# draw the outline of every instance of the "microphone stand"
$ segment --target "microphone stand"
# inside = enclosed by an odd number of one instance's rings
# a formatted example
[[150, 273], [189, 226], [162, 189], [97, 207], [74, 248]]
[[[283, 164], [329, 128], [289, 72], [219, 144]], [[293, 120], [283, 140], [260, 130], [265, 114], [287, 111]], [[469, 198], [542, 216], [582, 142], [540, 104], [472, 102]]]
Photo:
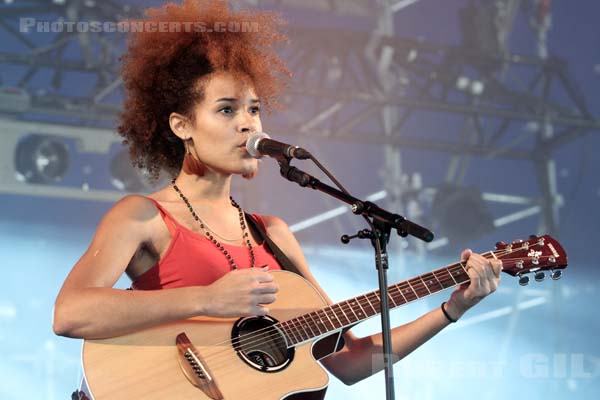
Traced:
[[[412, 222], [397, 214], [391, 213], [370, 202], [361, 200], [321, 182], [316, 178], [297, 168], [290, 165], [291, 158], [284, 156], [276, 157], [280, 167], [280, 172], [283, 177], [304, 187], [309, 187], [327, 194], [350, 205], [353, 213], [365, 217], [371, 228], [370, 232], [365, 230], [361, 231], [354, 237], [369, 238], [375, 250], [380, 294], [382, 335], [384, 351], [383, 357], [386, 386], [386, 400], [395, 400], [394, 386], [393, 361], [391, 347], [391, 332], [389, 311], [387, 275], [388, 263], [387, 245], [392, 229], [396, 229], [398, 235], [404, 237], [411, 235], [427, 242], [433, 241], [433, 233], [426, 228]], [[345, 244], [351, 237], [345, 235], [342, 240]]]

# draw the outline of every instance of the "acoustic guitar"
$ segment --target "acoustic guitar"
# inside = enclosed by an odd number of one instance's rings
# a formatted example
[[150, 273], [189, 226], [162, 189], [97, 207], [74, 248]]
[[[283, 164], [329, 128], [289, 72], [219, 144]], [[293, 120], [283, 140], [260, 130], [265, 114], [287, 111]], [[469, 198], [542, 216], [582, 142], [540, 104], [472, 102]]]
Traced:
[[[82, 355], [84, 377], [79, 397], [100, 400], [138, 399], [149, 400], [198, 400], [219, 399], [236, 400], [315, 399], [323, 396], [328, 383], [328, 375], [317, 361], [336, 351], [341, 345], [341, 334], [345, 329], [380, 313], [380, 291], [373, 291], [329, 306], [311, 284], [299, 275], [284, 271], [272, 271], [280, 290], [276, 301], [269, 305], [270, 315], [238, 318], [220, 318], [198, 317], [157, 326], [134, 333], [109, 339], [84, 341]], [[567, 257], [561, 245], [549, 235], [511, 243], [497, 243], [496, 250], [483, 254], [486, 258], [503, 260], [503, 272], [519, 278], [521, 284], [526, 284], [530, 273], [534, 273], [537, 281], [543, 280], [546, 272], [550, 270], [552, 279], [558, 279], [567, 264]], [[457, 285], [469, 282], [464, 263], [459, 262], [389, 286], [389, 305], [395, 308]]]

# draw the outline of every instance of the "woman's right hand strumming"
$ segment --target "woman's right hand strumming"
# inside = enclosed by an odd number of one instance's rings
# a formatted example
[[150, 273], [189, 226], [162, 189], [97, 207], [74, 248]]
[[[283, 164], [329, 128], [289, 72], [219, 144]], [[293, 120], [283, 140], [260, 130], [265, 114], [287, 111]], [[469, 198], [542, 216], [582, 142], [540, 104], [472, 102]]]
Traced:
[[228, 273], [221, 278], [205, 288], [201, 292], [202, 315], [218, 317], [235, 317], [268, 314], [269, 309], [263, 305], [274, 303], [279, 287], [274, 281], [274, 277], [266, 267], [248, 269], [234, 270]]

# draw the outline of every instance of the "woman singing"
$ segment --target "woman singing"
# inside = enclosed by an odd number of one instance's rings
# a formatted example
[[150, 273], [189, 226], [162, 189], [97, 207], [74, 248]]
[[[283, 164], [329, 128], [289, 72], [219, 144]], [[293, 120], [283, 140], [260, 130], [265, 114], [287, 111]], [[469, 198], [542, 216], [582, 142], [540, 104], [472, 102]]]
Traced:
[[[303, 277], [329, 302], [328, 298], [313, 276], [297, 241], [285, 222], [274, 216], [246, 214], [230, 192], [232, 176], [240, 175], [249, 180], [258, 172], [257, 160], [247, 153], [244, 145], [251, 134], [262, 131], [261, 112], [272, 107], [289, 74], [271, 46], [286, 39], [280, 32], [281, 20], [275, 15], [267, 12], [231, 11], [224, 1], [186, 1], [180, 5], [170, 3], [161, 8], [147, 10], [147, 21], [154, 22], [158, 28], [132, 32], [122, 69], [126, 98], [118, 130], [125, 140], [135, 166], [147, 169], [154, 177], [168, 173], [173, 179], [171, 184], [149, 195], [128, 195], [116, 203], [101, 220], [90, 246], [70, 272], [56, 300], [53, 323], [55, 333], [62, 336], [88, 339], [111, 338], [146, 329], [153, 326], [200, 316], [218, 318], [268, 315], [271, 304], [282, 294], [272, 272], [283, 268], [251, 225], [262, 228]], [[462, 256], [471, 282], [457, 288], [446, 303], [412, 322], [394, 328], [392, 350], [397, 359], [402, 359], [495, 290], [500, 280], [501, 264], [465, 250]], [[326, 369], [346, 384], [353, 384], [383, 368], [373, 355], [382, 354], [381, 334], [360, 338], [347, 331], [343, 336], [345, 343], [342, 349], [321, 360]], [[113, 285], [124, 272], [132, 280], [132, 290], [113, 289]], [[256, 29], [229, 29], [237, 26]]]

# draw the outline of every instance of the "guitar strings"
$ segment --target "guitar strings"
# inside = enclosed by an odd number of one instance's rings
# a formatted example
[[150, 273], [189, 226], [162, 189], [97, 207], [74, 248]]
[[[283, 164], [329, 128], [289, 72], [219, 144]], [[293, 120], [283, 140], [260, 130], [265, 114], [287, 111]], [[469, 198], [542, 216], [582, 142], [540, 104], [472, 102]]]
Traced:
[[[244, 338], [241, 336], [237, 338], [239, 343], [242, 343], [246, 339], [246, 343], [243, 344], [247, 346], [264, 343], [265, 342], [260, 342], [260, 340], [272, 338], [278, 338], [281, 336], [276, 332], [272, 333], [269, 335], [264, 335], [256, 334], [262, 331], [272, 328], [276, 327], [276, 325], [272, 325], [274, 326], [268, 327], [242, 336], [247, 336]], [[517, 259], [505, 259], [502, 261], [509, 261], [509, 263], [515, 261], [517, 262], [521, 260], [528, 259], [526, 258], [521, 258]], [[416, 282], [422, 286], [416, 289], [420, 291], [425, 285], [422, 283]], [[460, 284], [465, 283], [469, 280], [468, 279], [463, 282], [457, 283], [446, 288]], [[465, 268], [460, 265], [453, 265], [452, 268], [458, 268], [460, 267]], [[343, 328], [337, 328], [331, 331], [334, 331]], [[223, 343], [231, 342], [230, 340], [222, 342]], [[255, 341], [253, 342], [248, 342], [248, 339]], [[315, 336], [321, 336], [319, 335], [314, 335], [314, 331], [312, 334]], [[217, 353], [213, 353], [213, 359], [215, 354]], [[549, 258], [544, 256], [543, 258]], [[418, 295], [417, 298], [421, 298]], [[303, 343], [301, 341], [297, 343]], [[310, 329], [310, 326], [307, 327]]]
[[[217, 346], [224, 344], [234, 344], [239, 347], [244, 347], [254, 346], [266, 343], [270, 340], [281, 339], [282, 335], [279, 332], [283, 331], [283, 335], [298, 342], [286, 348], [289, 348], [308, 340], [312, 337], [318, 337], [330, 332], [334, 332], [341, 329], [346, 325], [338, 328], [329, 320], [334, 329], [329, 329], [325, 323], [324, 327], [329, 330], [321, 334], [319, 326], [315, 322], [311, 314], [325, 313], [325, 317], [329, 317], [328, 312], [333, 312], [333, 316], [339, 323], [343, 323], [335, 314], [333, 306], [337, 306], [344, 314], [350, 325], [353, 323], [346, 315], [347, 310], [349, 315], [353, 314], [357, 317], [349, 303], [353, 300], [364, 310], [364, 307], [370, 307], [377, 312], [369, 317], [380, 313], [371, 305], [369, 297], [375, 296], [379, 298], [376, 291], [347, 300], [342, 303], [337, 303], [285, 321], [239, 336], [233, 339], [229, 339], [212, 345]], [[404, 288], [411, 288], [416, 296], [412, 301], [426, 296], [432, 294], [424, 282], [419, 282], [425, 276], [431, 274], [441, 285], [443, 282], [442, 288], [445, 289], [465, 283], [471, 279], [460, 282], [457, 282], [452, 276], [442, 277], [438, 277], [435, 273], [446, 271], [461, 269], [466, 273], [462, 263], [456, 263], [408, 280], [392, 286], [394, 286], [397, 291], [401, 284], [405, 284]], [[509, 254], [524, 249], [519, 248], [512, 250], [505, 249], [494, 251], [490, 251], [491, 257], [484, 257], [489, 259], [495, 255]], [[508, 267], [513, 263], [530, 259], [534, 259], [534, 257], [523, 257], [516, 259], [502, 259], [503, 263]], [[302, 330], [310, 337], [306, 339], [298, 341], [293, 331], [288, 333], [290, 326], [297, 331], [303, 339]], [[214, 352], [207, 352], [207, 357], [214, 359], [219, 353], [230, 351], [230, 347], [226, 349], [219, 349]], [[305, 321], [310, 321], [304, 325], [300, 325], [301, 331], [295, 321], [300, 317], [304, 317]], [[401, 292], [397, 292], [389, 295], [392, 302], [396, 303], [394, 296], [400, 300], [398, 294], [403, 296]], [[425, 287], [429, 293], [424, 292], [424, 295], [419, 296], [416, 292], [422, 292]], [[319, 334], [315, 336], [313, 329], [317, 330]], [[537, 258], [549, 258], [552, 256], [542, 256]], [[407, 304], [409, 301], [405, 298], [406, 301], [400, 305]], [[287, 328], [282, 324], [288, 324]], [[450, 283], [450, 286], [443, 286]], [[363, 303], [366, 299], [367, 303]]]
[[[253, 336], [257, 336], [256, 334], [262, 331], [265, 331], [284, 323], [288, 323], [294, 319], [301, 317], [299, 316], [286, 321], [280, 322], [269, 327], [263, 328], [260, 329], [245, 335], [239, 336], [238, 339], [241, 339], [245, 336], [249, 336], [253, 339]], [[337, 306], [345, 313], [347, 310], [350, 314], [350, 308], [345, 309], [341, 306], [347, 306], [347, 304], [336, 303], [336, 304], [329, 305], [323, 308], [318, 310], [314, 310], [313, 312], [318, 311], [322, 311], [326, 312], [331, 311], [335, 312], [332, 307]], [[345, 301], [344, 303], [354, 300], [360, 303], [357, 297], [370, 296], [372, 297], [377, 295], [376, 292], [370, 292], [370, 293], [352, 298]], [[218, 345], [230, 342], [232, 340], [226, 340], [219, 343], [214, 344], [213, 346], [218, 346]], [[457, 265], [452, 265], [448, 267], [457, 269], [462, 267]], [[237, 343], [243, 344], [242, 343], [246, 345], [250, 343], [241, 340]], [[446, 278], [447, 282], [452, 282], [452, 278]], [[335, 329], [335, 330], [342, 329], [345, 325]], [[420, 282], [418, 284], [424, 287], [424, 283]], [[338, 318], [336, 318], [340, 324], [341, 320]], [[416, 288], [416, 284], [415, 283], [414, 287], [418, 290], [420, 288]], [[349, 321], [351, 319], [345, 318]], [[391, 286], [397, 286], [397, 284]], [[381, 300], [377, 300], [378, 303]], [[306, 330], [305, 333], [309, 333]], [[289, 325], [294, 325], [293, 323]], [[282, 328], [285, 330], [285, 327]], [[452, 286], [447, 286], [450, 287]], [[366, 302], [365, 305], [366, 307]]]
[[[208, 353], [205, 357], [208, 361], [209, 357], [211, 360], [211, 365], [217, 367], [217, 366], [221, 367], [225, 364], [221, 363], [216, 363], [212, 360], [223, 359], [227, 363], [227, 354], [219, 354], [225, 352], [230, 353], [231, 349], [223, 349], [212, 353]], [[259, 345], [265, 342], [260, 340], [265, 339], [265, 336], [266, 335], [257, 335], [247, 334], [251, 336], [255, 336], [251, 339], [257, 339], [252, 343], [246, 343], [247, 346], [252, 345]], [[452, 265], [448, 268], [458, 269], [462, 268], [464, 273], [464, 266], [459, 264], [457, 265]], [[456, 282], [456, 281], [448, 277], [448, 282]], [[421, 291], [422, 287], [418, 288], [416, 284], [415, 285], [416, 290]], [[447, 287], [456, 286], [459, 283], [454, 283]], [[267, 335], [266, 338], [269, 339], [269, 336], [272, 340], [273, 336], [274, 335]], [[420, 285], [424, 286], [424, 283], [420, 283]], [[463, 283], [467, 281], [467, 280], [460, 282]], [[226, 343], [230, 341], [226, 341], [222, 343]], [[341, 327], [335, 330], [342, 329]], [[419, 298], [418, 294], [416, 298]], [[259, 332], [257, 331], [252, 333]], [[276, 338], [278, 335], [275, 335]]]
[[[214, 360], [218, 360], [218, 359], [223, 357], [227, 358], [226, 354], [221, 355], [217, 353], [213, 353], [212, 355], [207, 356], [207, 361], [210, 357], [211, 361], [211, 365], [217, 367], [217, 366], [222, 367], [223, 367], [223, 363], [216, 363], [212, 361]], [[522, 260], [524, 259], [506, 259], [506, 261], [515, 261]], [[258, 339], [264, 339], [264, 334], [262, 338], [260, 338], [260, 335], [255, 335], [257, 340]], [[459, 284], [466, 283], [467, 279], [466, 281], [455, 284], [452, 286], [455, 286]], [[462, 265], [455, 265], [454, 268], [462, 267]], [[276, 349], [281, 353], [282, 353], [282, 349], [278, 348]], [[225, 363], [230, 363], [230, 360], [223, 359], [227, 362]], [[226, 349], [225, 351], [230, 353], [230, 349]], [[276, 339], [280, 335], [275, 334]], [[509, 263], [508, 267], [511, 263]], [[257, 344], [261, 344], [260, 342]], [[448, 288], [451, 287], [450, 285]], [[226, 343], [227, 341], [223, 342]], [[423, 288], [418, 289], [419, 290]], [[267, 339], [269, 339], [268, 336]], [[546, 258], [548, 257], [543, 257]], [[422, 296], [425, 297], [427, 296]]]
[[[230, 343], [234, 342], [239, 345], [249, 346], [250, 345], [260, 344], [261, 340], [280, 337], [279, 333], [275, 330], [278, 326], [283, 327], [284, 334], [286, 329], [282, 324], [287, 323], [297, 329], [297, 325], [291, 321], [294, 319], [275, 324], [270, 326], [238, 337], [234, 339], [230, 339], [214, 345], [226, 343]], [[314, 311], [310, 313], [304, 315], [309, 315], [319, 311], [325, 312], [326, 316], [328, 311], [334, 311], [332, 307], [333, 306], [337, 305], [343, 312], [348, 311], [349, 315], [351, 309], [347, 303], [353, 299], [349, 299], [344, 303], [331, 305], [322, 309]], [[311, 328], [311, 324], [309, 320], [309, 323], [304, 326], [300, 326], [305, 333], [309, 333], [305, 328], [305, 327], [309, 329], [314, 337], [318, 336], [323, 335], [318, 328], [318, 326], [314, 325], [312, 327], [319, 331], [319, 335], [315, 335]], [[424, 287], [427, 287], [424, 283], [416, 281], [412, 283], [413, 288], [422, 293]], [[518, 262], [532, 257], [524, 257], [526, 258], [512, 259], [503, 259], [503, 262]], [[445, 269], [454, 268], [462, 268], [464, 271], [464, 266], [458, 263], [446, 268]], [[356, 298], [354, 298], [356, 304], [357, 302], [362, 308], [363, 306], [364, 299], [359, 300]], [[376, 294], [376, 291], [360, 297], [366, 297], [366, 300], [369, 301], [368, 295], [369, 296], [377, 295]], [[469, 279], [462, 282], [457, 282], [453, 285], [447, 286], [447, 288], [461, 284], [466, 283]], [[495, 253], [501, 253], [503, 252], [509, 254], [514, 251], [501, 250]], [[444, 283], [451, 282], [451, 280], [447, 278], [443, 278]], [[344, 326], [330, 330], [331, 333], [344, 327]], [[432, 274], [437, 278], [434, 273], [444, 269], [442, 267], [440, 270], [433, 271]], [[416, 299], [410, 300], [412, 301], [425, 296], [421, 296], [417, 295]], [[404, 287], [409, 288], [410, 280], [405, 282], [409, 284]], [[299, 341], [295, 344], [301, 343], [306, 340], [309, 338]], [[345, 318], [351, 323], [347, 325], [351, 325], [352, 322], [349, 318]], [[263, 334], [268, 330], [270, 330], [268, 335]], [[396, 290], [398, 288], [399, 284], [393, 285], [391, 286], [396, 286]], [[349, 307], [345, 310], [342, 306], [346, 306]], [[395, 303], [394, 298], [390, 296], [393, 302]], [[342, 323], [341, 321], [338, 317], [338, 322]], [[545, 256], [541, 258], [549, 258]], [[293, 338], [289, 335], [288, 333], [288, 337]], [[296, 337], [292, 339], [297, 340]], [[315, 323], [314, 319], [312, 322]], [[428, 293], [423, 293], [426, 295]], [[305, 322], [307, 319], [305, 317]], [[325, 325], [326, 329], [328, 327]], [[411, 279], [415, 280], [416, 278]], [[378, 313], [376, 309], [376, 313]]]

